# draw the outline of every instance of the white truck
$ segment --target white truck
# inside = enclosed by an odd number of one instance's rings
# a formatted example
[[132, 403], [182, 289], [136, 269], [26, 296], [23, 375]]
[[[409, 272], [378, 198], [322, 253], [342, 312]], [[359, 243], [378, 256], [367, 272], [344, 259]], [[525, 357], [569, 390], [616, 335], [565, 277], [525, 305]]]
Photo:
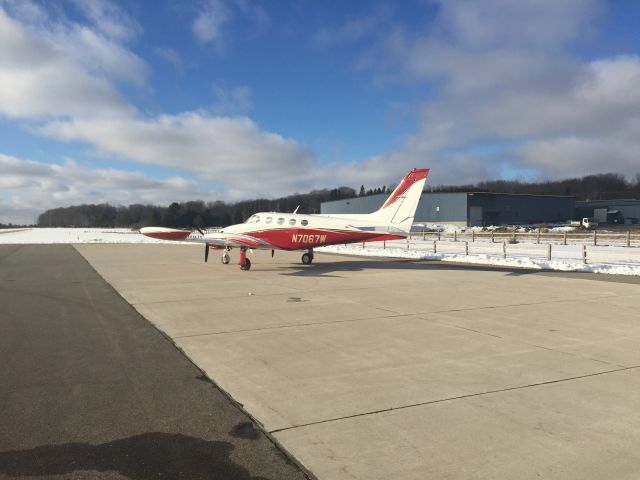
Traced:
[[574, 220], [570, 222], [570, 226], [579, 227], [586, 229], [592, 229], [598, 226], [598, 222], [595, 221], [594, 218], [589, 217], [585, 217], [580, 220]]

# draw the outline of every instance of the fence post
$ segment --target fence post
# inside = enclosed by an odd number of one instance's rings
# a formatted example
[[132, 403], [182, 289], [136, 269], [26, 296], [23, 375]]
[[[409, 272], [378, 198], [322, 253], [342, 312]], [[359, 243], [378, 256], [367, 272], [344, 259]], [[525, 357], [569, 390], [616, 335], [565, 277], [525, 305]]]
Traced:
[[423, 230], [423, 242], [426, 238], [426, 232], [427, 231]]
[[505, 240], [503, 243], [503, 258], [506, 259], [507, 253], [507, 245]]
[[475, 230], [472, 230], [472, 242], [475, 242]]
[[365, 247], [365, 243], [363, 240], [362, 245], [363, 250]]
[[469, 256], [469, 242], [467, 241], [465, 241], [465, 255]]
[[442, 232], [438, 231], [438, 235], [437, 240], [440, 241], [441, 239], [441, 233]]
[[383, 240], [383, 249], [386, 249], [386, 240]]
[[631, 233], [629, 230], [627, 233], [627, 247], [630, 247], [631, 245]]
[[491, 243], [494, 243], [494, 233], [492, 230], [491, 235]]
[[583, 244], [582, 247], [583, 264], [587, 264], [587, 254], [586, 245]]
[[540, 239], [541, 229], [539, 226], [537, 234], [537, 244], [540, 244]]
[[567, 245], [567, 233], [568, 232], [564, 231], [563, 244], [566, 245]]
[[548, 245], [548, 251], [547, 258], [550, 262], [551, 261], [552, 255], [552, 245], [550, 242]]
[[514, 230], [512, 238], [513, 243], [516, 243], [516, 233]]
[[433, 244], [433, 253], [436, 254], [437, 254], [437, 243], [434, 239]]
[[594, 230], [594, 237], [593, 242], [594, 240], [594, 246], [597, 246], [597, 232], [598, 231]]
[[455, 242], [459, 241], [457, 239], [457, 230], [454, 230], [454, 240]]

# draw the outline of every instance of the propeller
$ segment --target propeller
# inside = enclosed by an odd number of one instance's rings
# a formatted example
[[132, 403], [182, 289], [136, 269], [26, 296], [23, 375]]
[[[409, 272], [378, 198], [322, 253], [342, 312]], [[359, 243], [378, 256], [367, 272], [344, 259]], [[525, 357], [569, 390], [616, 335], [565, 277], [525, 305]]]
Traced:
[[[205, 255], [204, 253], [205, 264], [208, 260], [209, 252], [209, 246], [206, 242], [205, 244]], [[204, 232], [199, 226], [195, 226], [195, 228], [204, 238], [205, 234]]]

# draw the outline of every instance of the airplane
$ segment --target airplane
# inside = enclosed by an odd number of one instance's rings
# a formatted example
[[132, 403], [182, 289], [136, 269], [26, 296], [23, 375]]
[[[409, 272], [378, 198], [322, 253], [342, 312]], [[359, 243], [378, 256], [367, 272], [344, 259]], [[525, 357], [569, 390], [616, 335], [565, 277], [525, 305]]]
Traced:
[[301, 258], [303, 264], [308, 265], [312, 263], [314, 258], [313, 249], [320, 246], [400, 239], [406, 238], [410, 230], [429, 170], [413, 168], [402, 180], [379, 209], [371, 214], [298, 214], [297, 209], [293, 213], [259, 212], [249, 217], [244, 223], [232, 225], [215, 232], [205, 234], [201, 229], [197, 228], [202, 237], [189, 237], [193, 234], [192, 230], [157, 227], [142, 227], [140, 233], [149, 237], [165, 240], [175, 240], [204, 243], [205, 247], [204, 259], [207, 263], [210, 249], [223, 250], [221, 261], [224, 265], [230, 263], [229, 253], [234, 247], [240, 250], [240, 269], [247, 271], [252, 265], [247, 255], [248, 249], [258, 249], [271, 250], [273, 256], [275, 250], [305, 250]]

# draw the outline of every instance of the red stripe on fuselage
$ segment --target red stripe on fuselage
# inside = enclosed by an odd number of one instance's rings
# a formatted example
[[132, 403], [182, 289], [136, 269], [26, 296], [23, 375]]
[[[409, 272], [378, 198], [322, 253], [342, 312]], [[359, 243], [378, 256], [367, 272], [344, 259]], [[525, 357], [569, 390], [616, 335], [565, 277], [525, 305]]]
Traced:
[[291, 229], [279, 229], [265, 230], [253, 232], [247, 232], [246, 235], [261, 239], [267, 242], [277, 248], [285, 250], [290, 250], [305, 249], [328, 245], [353, 243], [370, 241], [383, 240], [399, 239], [404, 237], [396, 235], [371, 232], [359, 232], [293, 228]]

